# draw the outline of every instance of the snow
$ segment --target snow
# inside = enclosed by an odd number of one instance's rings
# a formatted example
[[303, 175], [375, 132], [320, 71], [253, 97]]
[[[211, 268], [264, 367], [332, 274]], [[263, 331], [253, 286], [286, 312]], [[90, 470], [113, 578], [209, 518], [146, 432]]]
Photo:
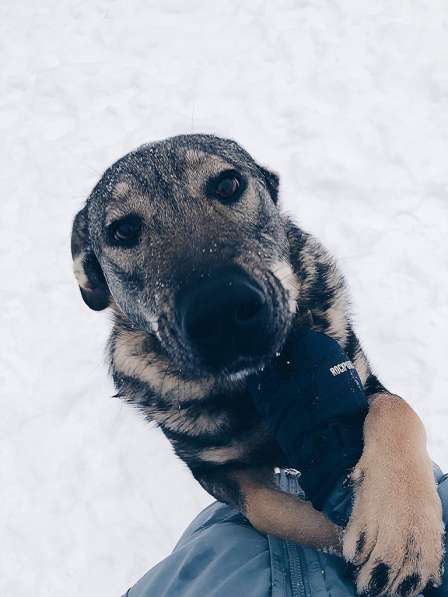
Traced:
[[69, 237], [72, 218], [104, 169], [115, 159], [143, 142], [183, 132], [213, 132], [239, 140], [258, 160], [281, 173], [284, 206], [337, 255], [351, 285], [357, 327], [368, 354], [384, 382], [413, 405], [426, 423], [432, 455], [441, 465], [448, 467], [447, 337], [448, 197], [448, 9], [444, 0], [389, 2], [306, 0], [208, 2], [204, 0], [81, 0], [5, 1], [0, 5], [1, 83], [0, 113], [2, 207], [0, 245], [2, 260], [0, 300], [2, 415], [0, 422], [1, 549], [0, 592], [4, 597], [119, 595], [169, 551], [188, 522], [210, 500], [174, 455], [168, 443], [129, 407], [112, 398], [103, 355], [109, 316], [91, 312], [82, 303], [70, 268]]

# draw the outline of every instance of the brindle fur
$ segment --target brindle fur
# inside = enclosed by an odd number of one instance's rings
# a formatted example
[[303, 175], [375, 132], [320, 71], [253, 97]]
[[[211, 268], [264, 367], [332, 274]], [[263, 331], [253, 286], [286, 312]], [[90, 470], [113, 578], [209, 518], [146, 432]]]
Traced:
[[[176, 325], [174, 296], [191, 277], [207, 277], [219, 264], [235, 263], [256, 277], [277, 308], [277, 336], [272, 351], [279, 350], [288, 333], [304, 313], [311, 312], [314, 328], [335, 338], [353, 361], [369, 397], [388, 394], [371, 369], [350, 321], [348, 296], [344, 279], [331, 256], [316, 239], [299, 228], [278, 209], [278, 176], [259, 166], [237, 143], [209, 135], [181, 136], [143, 146], [116, 162], [100, 180], [73, 224], [72, 249], [76, 273], [84, 300], [94, 309], [113, 308], [114, 323], [109, 343], [110, 368], [119, 396], [137, 406], [149, 420], [156, 422], [202, 486], [214, 497], [242, 509], [259, 529], [318, 545], [336, 545], [338, 531], [316, 511], [277, 491], [272, 485], [272, 468], [286, 464], [278, 447], [260, 419], [245, 389], [245, 377], [263, 363], [250, 363], [241, 371], [224, 371], [211, 375], [189, 354]], [[241, 200], [230, 207], [204, 197], [206, 180], [226, 168], [238, 169], [247, 179], [247, 188]], [[108, 246], [106, 225], [130, 212], [139, 214], [146, 222], [142, 240], [137, 249], [124, 249]], [[436, 579], [438, 562], [427, 570], [418, 569], [419, 579], [407, 584], [402, 577], [401, 582], [418, 590], [431, 578]], [[370, 574], [363, 582], [372, 595], [384, 593], [392, 587], [393, 579], [376, 591]], [[435, 500], [431, 487], [428, 499]]]

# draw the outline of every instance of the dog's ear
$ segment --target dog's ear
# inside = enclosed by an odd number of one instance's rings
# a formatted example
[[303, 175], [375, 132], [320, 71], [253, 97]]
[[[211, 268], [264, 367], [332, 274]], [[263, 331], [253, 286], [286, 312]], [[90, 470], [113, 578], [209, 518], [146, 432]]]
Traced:
[[262, 176], [266, 184], [268, 190], [274, 203], [278, 203], [279, 189], [279, 176], [275, 173], [263, 167], [258, 166]]
[[110, 293], [101, 267], [91, 247], [88, 227], [87, 210], [87, 205], [76, 215], [73, 223], [71, 241], [71, 250], [73, 261], [73, 269], [79, 285], [81, 294], [84, 301], [90, 308], [97, 311], [102, 310], [109, 306], [110, 300]]

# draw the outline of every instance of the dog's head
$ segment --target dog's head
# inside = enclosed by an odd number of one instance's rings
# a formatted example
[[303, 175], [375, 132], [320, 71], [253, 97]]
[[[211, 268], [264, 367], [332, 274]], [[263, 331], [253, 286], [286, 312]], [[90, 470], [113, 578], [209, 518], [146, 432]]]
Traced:
[[179, 371], [190, 378], [209, 376], [237, 376], [261, 367], [281, 348], [296, 310], [298, 283], [290, 264], [285, 222], [277, 207], [278, 177], [260, 166], [236, 142], [207, 135], [187, 135], [145, 145], [126, 155], [105, 172], [74, 221], [72, 239], [74, 269], [84, 301], [93, 309], [98, 310], [111, 306], [130, 327], [146, 332], [156, 338], [161, 351]]

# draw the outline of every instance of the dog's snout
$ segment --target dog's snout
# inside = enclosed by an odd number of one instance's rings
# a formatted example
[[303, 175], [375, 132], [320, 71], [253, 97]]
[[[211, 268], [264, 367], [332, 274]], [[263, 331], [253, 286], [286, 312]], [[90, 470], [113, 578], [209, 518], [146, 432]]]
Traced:
[[257, 281], [241, 270], [236, 269], [217, 272], [182, 291], [178, 298], [178, 315], [183, 336], [203, 362], [212, 367], [228, 367], [242, 359], [255, 358], [263, 354], [269, 349], [271, 342], [270, 336], [271, 310], [270, 302]]

